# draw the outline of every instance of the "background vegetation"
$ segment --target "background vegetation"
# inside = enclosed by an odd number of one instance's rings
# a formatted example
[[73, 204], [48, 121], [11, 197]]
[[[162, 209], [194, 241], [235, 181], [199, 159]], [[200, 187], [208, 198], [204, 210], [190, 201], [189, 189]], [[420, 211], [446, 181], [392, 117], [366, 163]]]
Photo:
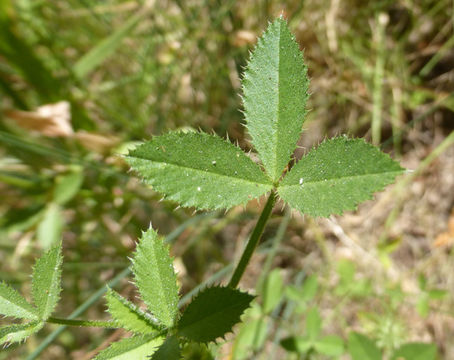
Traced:
[[[357, 1], [353, 0], [295, 1], [254, 0], [244, 1], [146, 1], [58, 1], [4, 0], [0, 2], [0, 257], [0, 278], [28, 295], [30, 268], [43, 250], [62, 237], [64, 250], [63, 291], [58, 313], [68, 317], [78, 307], [77, 317], [100, 319], [107, 317], [99, 288], [112, 279], [125, 296], [134, 294], [124, 271], [138, 236], [150, 223], [171, 242], [184, 294], [203, 281], [222, 281], [254, 224], [260, 204], [255, 202], [228, 212], [194, 213], [192, 209], [176, 209], [130, 175], [120, 156], [130, 145], [171, 129], [190, 127], [214, 132], [238, 142], [245, 151], [250, 147], [242, 126], [240, 77], [250, 49], [269, 21], [283, 12], [304, 51], [311, 79], [311, 96], [300, 155], [328, 135], [345, 133], [368, 138], [414, 171], [372, 201], [362, 205], [357, 212], [320, 221], [283, 209], [274, 213], [262, 244], [241, 286], [245, 289], [274, 289], [266, 303], [258, 303], [247, 315], [248, 321], [216, 349], [220, 358], [297, 358], [278, 343], [285, 337], [305, 333], [307, 313], [321, 313], [323, 334], [335, 334], [345, 339], [352, 329], [371, 337], [388, 354], [401, 344], [412, 340], [436, 343], [441, 359], [454, 359], [454, 281], [453, 270], [454, 220], [454, 2], [450, 0]], [[55, 334], [56, 326], [50, 325], [22, 346], [1, 350], [0, 359], [65, 358], [86, 359], [124, 334], [105, 330], [68, 328]]]

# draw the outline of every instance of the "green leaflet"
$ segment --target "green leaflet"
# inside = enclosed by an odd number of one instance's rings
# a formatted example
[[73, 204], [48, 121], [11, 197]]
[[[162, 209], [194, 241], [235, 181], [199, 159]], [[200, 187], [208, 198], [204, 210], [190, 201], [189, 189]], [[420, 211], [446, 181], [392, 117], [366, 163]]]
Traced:
[[371, 339], [363, 335], [358, 333], [353, 332], [349, 334], [348, 343], [348, 350], [353, 360], [382, 360], [382, 356], [380, 350]]
[[328, 335], [314, 342], [314, 348], [318, 353], [330, 356], [341, 356], [344, 352], [344, 344], [342, 338], [334, 335]]
[[59, 299], [59, 295], [61, 291], [61, 266], [62, 262], [61, 245], [59, 245], [52, 248], [48, 251], [40, 258], [37, 261], [34, 268], [32, 278], [32, 295], [40, 317], [42, 320], [46, 320], [52, 313]]
[[55, 181], [55, 185], [53, 191], [53, 201], [60, 205], [64, 205], [75, 197], [79, 191], [83, 183], [84, 178], [84, 174], [82, 169], [75, 166], [70, 173], [58, 176]]
[[116, 292], [109, 288], [109, 289], [105, 296], [108, 306], [108, 311], [121, 327], [135, 333], [148, 334], [156, 332], [158, 328], [153, 322], [150, 316]]
[[282, 299], [284, 291], [284, 286], [282, 277], [281, 273], [279, 269], [273, 269], [268, 275], [264, 283], [261, 296], [262, 296], [262, 309], [263, 313], [268, 314], [272, 312], [278, 305]]
[[322, 319], [317, 308], [312, 308], [307, 312], [306, 317], [306, 332], [309, 338], [309, 340], [314, 341], [319, 337], [321, 330], [322, 323]]
[[307, 352], [312, 348], [313, 344], [311, 340], [310, 340], [308, 336], [293, 336], [282, 339], [280, 343], [282, 347], [288, 351], [295, 352], [302, 354]]
[[435, 344], [427, 343], [408, 343], [403, 345], [398, 349], [394, 353], [391, 360], [435, 360], [437, 357], [437, 347]]
[[135, 336], [130, 338], [126, 338], [112, 344], [106, 349], [102, 351], [96, 356], [94, 360], [149, 360], [151, 356], [162, 343], [165, 339], [163, 337], [145, 336]]
[[179, 132], [171, 132], [164, 135], [156, 137], [131, 151], [126, 159], [130, 166], [140, 174], [148, 184], [152, 185], [154, 189], [164, 194], [166, 198], [173, 200], [186, 207], [194, 206], [199, 209], [210, 209], [229, 208], [236, 205], [243, 204], [268, 192], [272, 186], [270, 181], [261, 170], [259, 166], [246, 156], [243, 151], [232, 144], [216, 136], [194, 132], [185, 133]]
[[179, 343], [178, 338], [174, 336], [169, 336], [165, 341], [153, 355], [150, 360], [181, 360], [181, 351]]
[[215, 286], [201, 291], [188, 306], [184, 312], [178, 324], [178, 335], [183, 336], [190, 340], [206, 343], [215, 340], [220, 337], [224, 337], [227, 333], [232, 331], [232, 327], [240, 321], [240, 317], [248, 307], [254, 296], [248, 294], [228, 287]]
[[24, 341], [27, 337], [40, 330], [44, 325], [44, 323], [36, 321], [37, 322], [32, 322], [24, 324], [17, 324], [0, 327], [0, 345], [6, 344], [7, 345], [17, 342]]
[[133, 266], [133, 272], [135, 276], [135, 281], [142, 298], [152, 313], [164, 326], [169, 328], [173, 326], [178, 312], [178, 288], [176, 280], [176, 276], [169, 253], [168, 247], [164, 245], [162, 240], [152, 228], [151, 228], [141, 235], [142, 236], [132, 260]]
[[38, 319], [37, 309], [30, 304], [14, 289], [6, 284], [7, 283], [0, 282], [0, 314], [6, 316], [17, 318], [34, 320]]
[[380, 191], [387, 185], [393, 182], [396, 176], [403, 173], [404, 169], [396, 162], [377, 148], [367, 143], [362, 139], [349, 139], [344, 136], [324, 141], [317, 149], [311, 151], [298, 162], [287, 175], [279, 186], [278, 193], [284, 201], [288, 202], [290, 206], [310, 215], [327, 217], [331, 214], [340, 214], [345, 210], [354, 210], [358, 203], [365, 200], [371, 199], [374, 192]]
[[50, 203], [47, 208], [44, 212], [43, 218], [37, 228], [37, 238], [42, 248], [46, 250], [58, 243], [61, 239], [64, 225], [64, 218], [62, 212], [62, 210], [58, 204], [54, 203]]
[[245, 118], [248, 130], [252, 138], [252, 142], [257, 150], [267, 172], [274, 181], [278, 180], [288, 163], [300, 136], [305, 116], [305, 108], [309, 82], [301, 51], [292, 34], [289, 30], [285, 20], [281, 17], [273, 22], [259, 40], [252, 54], [242, 81], [244, 97]]

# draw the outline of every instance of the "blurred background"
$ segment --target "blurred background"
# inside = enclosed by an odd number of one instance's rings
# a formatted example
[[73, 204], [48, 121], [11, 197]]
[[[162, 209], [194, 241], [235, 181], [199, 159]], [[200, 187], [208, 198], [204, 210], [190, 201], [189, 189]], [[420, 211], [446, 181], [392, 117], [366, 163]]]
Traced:
[[[240, 79], [251, 49], [269, 21], [283, 13], [303, 50], [311, 79], [309, 109], [297, 158], [328, 136], [343, 134], [368, 139], [412, 171], [356, 211], [325, 219], [313, 219], [277, 206], [241, 287], [262, 294], [266, 304], [258, 300], [234, 335], [210, 350], [220, 359], [303, 359], [280, 343], [283, 338], [304, 333], [308, 308], [320, 312], [322, 332], [346, 338], [352, 329], [372, 338], [387, 355], [404, 342], [419, 341], [437, 344], [440, 359], [454, 359], [454, 93], [454, 0], [361, 1], [357, 0], [251, 0], [97, 1], [1, 0], [0, 7], [0, 278], [29, 296], [31, 267], [44, 250], [62, 238], [64, 251], [63, 292], [56, 316], [67, 317], [80, 306], [79, 318], [107, 319], [101, 288], [112, 278], [117, 289], [132, 300], [136, 293], [124, 272], [138, 236], [151, 223], [170, 242], [184, 295], [199, 285], [225, 280], [256, 221], [263, 200], [225, 212], [194, 213], [194, 209], [176, 209], [131, 174], [120, 156], [135, 144], [171, 129], [194, 128], [227, 136], [246, 151], [252, 148], [243, 125]], [[56, 335], [57, 325], [49, 325], [22, 345], [1, 349], [0, 359], [89, 359], [98, 351], [126, 334], [121, 331], [69, 328]], [[327, 359], [332, 357], [314, 353], [310, 359]]]

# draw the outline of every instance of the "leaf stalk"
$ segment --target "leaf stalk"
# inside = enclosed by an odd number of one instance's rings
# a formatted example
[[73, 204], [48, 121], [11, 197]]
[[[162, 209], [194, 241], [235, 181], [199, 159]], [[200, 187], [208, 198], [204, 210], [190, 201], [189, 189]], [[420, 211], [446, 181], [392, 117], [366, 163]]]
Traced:
[[113, 329], [118, 327], [117, 323], [112, 321], [89, 320], [85, 320], [67, 319], [51, 317], [46, 320], [49, 323], [59, 324], [64, 325], [84, 327], [96, 327]]
[[267, 224], [276, 200], [276, 195], [275, 190], [272, 190], [266, 203], [259, 218], [250, 238], [243, 252], [239, 262], [235, 269], [231, 279], [228, 286], [235, 289], [238, 285], [252, 256], [255, 249], [260, 240], [264, 230], [266, 224]]

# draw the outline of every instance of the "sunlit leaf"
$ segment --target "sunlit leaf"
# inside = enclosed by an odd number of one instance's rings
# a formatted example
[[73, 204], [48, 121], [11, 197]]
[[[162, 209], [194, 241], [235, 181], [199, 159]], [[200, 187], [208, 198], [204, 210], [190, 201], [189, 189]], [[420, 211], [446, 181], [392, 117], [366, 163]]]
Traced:
[[154, 333], [159, 330], [153, 319], [147, 314], [132, 303], [111, 289], [109, 289], [105, 296], [107, 303], [109, 312], [119, 325], [125, 329], [136, 333], [147, 334]]
[[32, 323], [21, 324], [17, 324], [0, 327], [0, 345], [4, 344], [7, 345], [18, 342], [21, 342], [34, 333], [40, 330], [45, 324], [41, 322], [30, 322]]
[[267, 172], [274, 181], [278, 180], [288, 163], [301, 133], [305, 115], [305, 106], [308, 95], [308, 84], [307, 69], [303, 61], [303, 57], [298, 45], [288, 27], [285, 20], [281, 17], [274, 21], [259, 40], [252, 54], [242, 81], [243, 87], [246, 125], [252, 138], [252, 142], [257, 150]]
[[365, 336], [358, 333], [353, 332], [349, 334], [348, 343], [348, 350], [353, 360], [382, 360], [382, 355], [380, 350], [375, 344], [372, 340]]
[[278, 193], [290, 206], [306, 214], [326, 217], [332, 214], [340, 214], [346, 210], [354, 210], [358, 203], [372, 198], [373, 193], [383, 190], [385, 186], [393, 182], [396, 176], [403, 173], [404, 169], [396, 162], [377, 148], [367, 143], [362, 139], [350, 139], [343, 137], [339, 137], [325, 141], [301, 159], [290, 171], [279, 186]]
[[117, 342], [112, 343], [109, 347], [99, 353], [94, 360], [149, 360], [151, 355], [152, 355], [164, 341], [164, 337], [146, 336], [135, 336], [133, 337], [123, 339]]
[[168, 248], [154, 230], [151, 228], [143, 233], [141, 239], [138, 244], [132, 260], [133, 266], [133, 272], [135, 276], [135, 282], [138, 288], [142, 298], [154, 316], [166, 327], [172, 327], [178, 313], [178, 288], [176, 280], [176, 276]]
[[17, 318], [27, 319], [34, 320], [38, 319], [38, 313], [37, 309], [27, 302], [23, 296], [19, 294], [16, 290], [6, 284], [7, 283], [0, 282], [0, 314], [6, 316]]
[[32, 295], [41, 319], [45, 320], [51, 315], [59, 299], [61, 288], [61, 266], [62, 262], [61, 245], [52, 248], [39, 258], [36, 263], [33, 271], [32, 280]]
[[271, 189], [272, 183], [255, 163], [239, 148], [221, 138], [203, 133], [191, 132], [187, 133], [179, 132], [173, 132], [158, 136], [129, 152], [126, 161], [143, 177], [145, 182], [153, 186], [155, 190], [165, 195], [165, 197], [187, 207], [193, 206], [199, 209], [213, 209], [226, 208], [245, 203], [264, 194]]

